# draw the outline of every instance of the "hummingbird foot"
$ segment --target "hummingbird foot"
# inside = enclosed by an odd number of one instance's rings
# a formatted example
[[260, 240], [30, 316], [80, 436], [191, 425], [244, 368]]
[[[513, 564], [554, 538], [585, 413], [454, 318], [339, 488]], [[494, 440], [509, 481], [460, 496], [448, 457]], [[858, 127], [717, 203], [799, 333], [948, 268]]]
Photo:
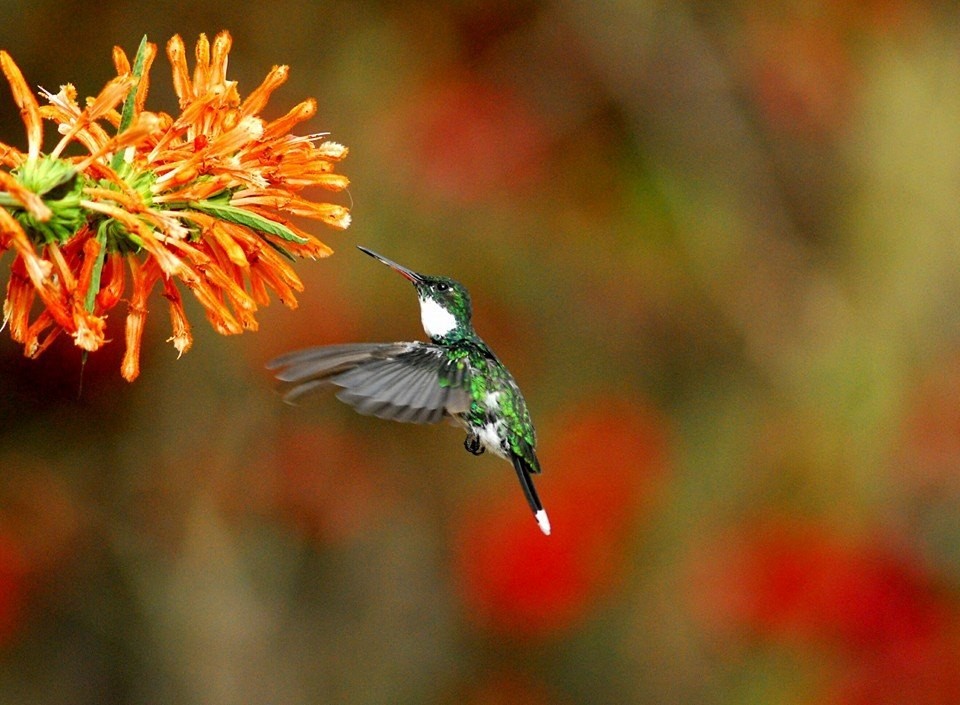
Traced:
[[484, 453], [485, 449], [481, 443], [479, 436], [474, 433], [469, 433], [464, 441], [464, 446], [466, 450], [475, 455], [480, 455]]

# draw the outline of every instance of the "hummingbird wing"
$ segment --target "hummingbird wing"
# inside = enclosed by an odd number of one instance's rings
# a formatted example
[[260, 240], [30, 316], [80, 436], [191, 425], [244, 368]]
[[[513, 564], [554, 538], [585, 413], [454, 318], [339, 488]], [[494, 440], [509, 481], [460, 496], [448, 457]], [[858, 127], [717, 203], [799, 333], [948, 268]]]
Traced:
[[342, 388], [336, 396], [360, 413], [397, 421], [417, 423], [435, 423], [447, 416], [454, 416], [465, 412], [470, 405], [470, 396], [466, 388], [466, 371], [448, 358], [441, 346], [417, 342], [400, 343], [351, 344], [311, 348], [282, 355], [268, 363], [268, 368], [280, 370], [275, 375], [283, 384], [285, 401], [292, 402], [316, 390], [333, 385]]

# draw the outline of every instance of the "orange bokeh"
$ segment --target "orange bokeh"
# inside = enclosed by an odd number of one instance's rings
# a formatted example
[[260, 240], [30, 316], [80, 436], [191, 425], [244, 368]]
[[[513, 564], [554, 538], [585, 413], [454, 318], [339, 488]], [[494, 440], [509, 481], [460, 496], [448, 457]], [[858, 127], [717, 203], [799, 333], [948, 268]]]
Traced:
[[899, 459], [895, 466], [898, 481], [906, 480], [912, 491], [955, 493], [960, 487], [960, 354], [953, 352], [938, 360], [921, 378], [909, 395], [904, 409]]
[[274, 471], [263, 484], [266, 494], [262, 499], [268, 511], [277, 512], [282, 520], [310, 539], [324, 544], [337, 543], [353, 538], [366, 527], [376, 524], [395, 500], [389, 479], [371, 459], [366, 443], [346, 431], [334, 428], [327, 424], [287, 423], [279, 431], [274, 442], [275, 458], [268, 468], [259, 467], [257, 472]]

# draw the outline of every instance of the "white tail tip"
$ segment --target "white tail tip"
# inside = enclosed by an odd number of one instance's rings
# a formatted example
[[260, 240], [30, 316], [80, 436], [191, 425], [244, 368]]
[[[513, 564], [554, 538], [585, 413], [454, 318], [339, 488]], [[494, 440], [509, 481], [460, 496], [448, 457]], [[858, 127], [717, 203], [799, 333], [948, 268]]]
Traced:
[[550, 535], [551, 531], [551, 525], [545, 510], [542, 509], [537, 511], [535, 515], [536, 520], [542, 532], [546, 535]]

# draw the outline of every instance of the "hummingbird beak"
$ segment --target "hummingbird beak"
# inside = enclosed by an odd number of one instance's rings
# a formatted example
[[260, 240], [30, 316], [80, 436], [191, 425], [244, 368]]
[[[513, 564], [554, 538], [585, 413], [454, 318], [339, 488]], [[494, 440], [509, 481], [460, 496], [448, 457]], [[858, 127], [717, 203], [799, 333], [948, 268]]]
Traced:
[[423, 281], [423, 277], [419, 274], [392, 261], [362, 246], [357, 245], [358, 249], [393, 269], [405, 278], [415, 284], [419, 283]]

